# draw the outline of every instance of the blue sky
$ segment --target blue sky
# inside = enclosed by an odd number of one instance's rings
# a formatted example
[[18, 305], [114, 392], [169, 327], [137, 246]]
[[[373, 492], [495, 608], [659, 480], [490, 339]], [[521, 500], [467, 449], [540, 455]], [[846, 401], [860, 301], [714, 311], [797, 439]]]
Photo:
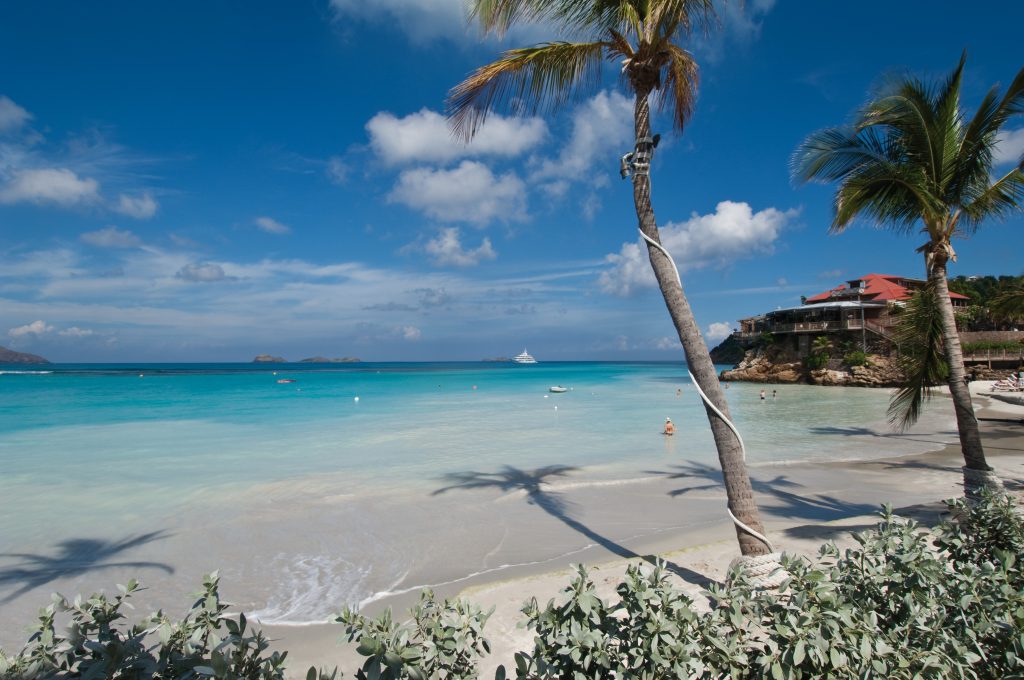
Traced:
[[[289, 2], [5, 3], [0, 9], [0, 303], [0, 344], [60, 361], [245, 361], [265, 351], [296, 359], [317, 354], [379, 360], [477, 359], [529, 351], [540, 359], [677, 359], [682, 353], [637, 241], [630, 184], [618, 178], [618, 157], [630, 148], [631, 102], [617, 89], [616, 66], [609, 66], [603, 88], [544, 119], [495, 116], [469, 148], [450, 140], [440, 114], [447, 90], [506, 47], [555, 37], [540, 26], [523, 27], [500, 44], [465, 28], [460, 0], [310, 0]], [[699, 105], [691, 125], [661, 145], [653, 168], [654, 207], [707, 341], [714, 345], [741, 317], [793, 303], [846, 279], [873, 272], [920, 276], [919, 237], [898, 237], [865, 225], [829, 237], [831, 188], [793, 186], [788, 174], [788, 157], [806, 133], [845, 121], [884, 74], [906, 70], [931, 78], [949, 72], [965, 47], [969, 52], [965, 91], [969, 108], [991, 84], [1007, 83], [1021, 66], [1022, 3], [917, 2], [810, 3], [750, 0], [725, 9], [722, 31], [691, 45], [703, 68]], [[959, 242], [954, 274], [1021, 274], [1022, 217], [1014, 218]], [[1024, 152], [1024, 120], [1012, 121], [1000, 154], [1008, 160]]]

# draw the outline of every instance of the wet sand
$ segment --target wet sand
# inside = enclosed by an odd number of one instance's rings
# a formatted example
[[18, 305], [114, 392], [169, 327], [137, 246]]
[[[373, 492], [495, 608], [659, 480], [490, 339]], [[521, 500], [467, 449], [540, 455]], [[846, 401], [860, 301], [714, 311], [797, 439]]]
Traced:
[[[517, 521], [528, 521], [529, 541], [507, 535], [498, 538], [495, 551], [531, 551], [530, 541], [542, 544], [584, 535], [591, 546], [577, 552], [503, 570], [498, 581], [492, 572], [435, 587], [438, 597], [464, 596], [495, 612], [484, 630], [492, 645], [492, 654], [483, 662], [481, 677], [491, 677], [497, 664], [510, 665], [514, 652], [530, 648], [532, 635], [516, 626], [522, 619], [519, 609], [531, 596], [543, 601], [555, 596], [570, 578], [570, 564], [583, 563], [593, 568], [593, 577], [604, 597], [609, 598], [628, 564], [662, 558], [683, 587], [697, 597], [705, 584], [723, 579], [729, 563], [738, 553], [733, 529], [724, 512], [725, 496], [717, 470], [704, 464], [683, 461], [667, 464], [633, 483], [575, 488], [566, 479], [538, 474], [501, 497]], [[877, 437], [879, 459], [871, 460], [763, 465], [751, 468], [755, 491], [769, 538], [784, 552], [813, 556], [822, 542], [850, 543], [852, 533], [874, 527], [879, 506], [890, 502], [900, 514], [927, 524], [937, 522], [945, 508], [941, 500], [963, 494], [960, 447], [935, 440], [936, 451], [886, 459], [887, 443], [903, 436], [896, 433], [882, 435], [850, 430], [849, 437]], [[1024, 407], [995, 400], [986, 394], [988, 383], [974, 383], [975, 406], [982, 428], [988, 460], [1012, 491], [1024, 489]], [[352, 648], [341, 642], [342, 625], [317, 624], [302, 626], [263, 626], [277, 649], [288, 649], [291, 673], [302, 678], [309, 665], [355, 669], [362, 661]], [[415, 590], [370, 603], [363, 611], [372, 616], [388, 606], [402, 614], [419, 596]], [[645, 524], [649, 526], [623, 526], [628, 522]]]

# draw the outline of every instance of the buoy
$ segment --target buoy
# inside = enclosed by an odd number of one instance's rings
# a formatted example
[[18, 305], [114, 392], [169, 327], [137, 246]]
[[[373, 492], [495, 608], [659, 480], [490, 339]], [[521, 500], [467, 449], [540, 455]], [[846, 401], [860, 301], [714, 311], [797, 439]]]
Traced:
[[546, 399], [549, 398], [549, 395], [544, 395], [545, 400]]
[[360, 401], [360, 397], [356, 396], [355, 398], [354, 396], [354, 402], [358, 402]]

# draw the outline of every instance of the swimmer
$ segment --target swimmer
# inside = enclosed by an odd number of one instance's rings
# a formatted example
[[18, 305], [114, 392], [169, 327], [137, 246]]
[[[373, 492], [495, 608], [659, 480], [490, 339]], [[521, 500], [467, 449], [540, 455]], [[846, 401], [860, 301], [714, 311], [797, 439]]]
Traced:
[[674, 435], [674, 431], [675, 429], [671, 419], [667, 417], [665, 423], [664, 429], [662, 434], [672, 436], [670, 435]]
[[774, 401], [777, 397], [777, 390], [773, 389], [772, 394], [772, 398]]
[[677, 388], [676, 394], [677, 398], [679, 396], [681, 396], [682, 392], [681, 388]]
[[763, 388], [760, 392], [760, 398], [761, 400], [765, 400], [766, 398], [766, 392]]

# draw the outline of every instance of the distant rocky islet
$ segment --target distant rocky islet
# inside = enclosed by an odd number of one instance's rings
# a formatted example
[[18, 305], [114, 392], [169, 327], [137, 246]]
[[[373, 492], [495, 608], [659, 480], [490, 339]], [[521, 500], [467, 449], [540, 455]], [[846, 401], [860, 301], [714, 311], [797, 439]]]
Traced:
[[[300, 359], [298, 363], [357, 363], [361, 361], [359, 358], [349, 357], [331, 358], [319, 356]], [[260, 354], [253, 359], [251, 363], [291, 363], [286, 358], [267, 354]]]

